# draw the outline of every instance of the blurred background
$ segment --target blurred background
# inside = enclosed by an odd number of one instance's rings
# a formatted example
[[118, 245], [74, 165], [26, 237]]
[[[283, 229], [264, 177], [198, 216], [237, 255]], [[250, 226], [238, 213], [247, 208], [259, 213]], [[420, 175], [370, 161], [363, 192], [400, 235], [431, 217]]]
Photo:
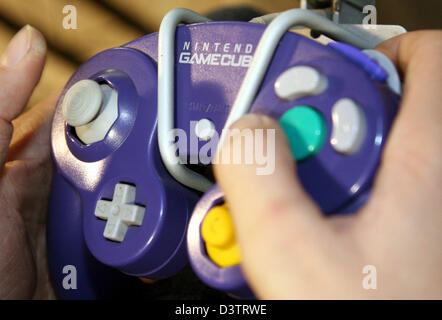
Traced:
[[[12, 37], [23, 25], [30, 24], [40, 30], [46, 37], [49, 47], [49, 51], [46, 68], [41, 81], [29, 103], [30, 107], [43, 99], [51, 92], [63, 86], [72, 74], [81, 63], [100, 51], [126, 43], [143, 35], [157, 31], [163, 16], [170, 10], [177, 7], [185, 7], [204, 14], [225, 8], [244, 8], [236, 11], [251, 17], [269, 13], [282, 11], [300, 6], [300, 0], [69, 0], [0, 0], [0, 53], [4, 50]], [[442, 0], [377, 0], [378, 24], [398, 24], [404, 26], [409, 31], [428, 28], [437, 29], [442, 28]], [[63, 13], [63, 8], [67, 5], [74, 5], [77, 11], [77, 30], [67, 30], [63, 28], [63, 20], [69, 13]]]

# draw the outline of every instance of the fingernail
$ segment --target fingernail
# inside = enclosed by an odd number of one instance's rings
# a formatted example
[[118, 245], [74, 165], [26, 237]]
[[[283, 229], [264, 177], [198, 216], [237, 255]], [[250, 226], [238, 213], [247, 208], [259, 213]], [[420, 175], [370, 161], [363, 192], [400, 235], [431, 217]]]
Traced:
[[39, 37], [34, 35], [35, 29], [29, 25], [26, 25], [13, 37], [8, 46], [3, 54], [0, 59], [0, 65], [7, 68], [12, 68], [16, 66], [29, 52], [36, 55], [40, 55], [44, 54], [46, 50], [46, 46], [43, 40]]
[[245, 115], [233, 123], [227, 130], [224, 134], [225, 134], [224, 140], [221, 141], [220, 147], [225, 148], [226, 146], [230, 147], [231, 140], [242, 139], [244, 134], [249, 134], [243, 131], [249, 129], [253, 131], [256, 129], [265, 129], [274, 128], [275, 124], [273, 119], [265, 115], [261, 114], [255, 114], [251, 113]]
[[253, 129], [259, 129], [257, 128], [263, 129], [272, 126], [272, 122], [273, 122], [271, 118], [265, 115], [260, 114], [256, 114], [250, 113], [251, 114], [247, 114], [232, 124], [229, 129], [244, 129], [248, 128]]

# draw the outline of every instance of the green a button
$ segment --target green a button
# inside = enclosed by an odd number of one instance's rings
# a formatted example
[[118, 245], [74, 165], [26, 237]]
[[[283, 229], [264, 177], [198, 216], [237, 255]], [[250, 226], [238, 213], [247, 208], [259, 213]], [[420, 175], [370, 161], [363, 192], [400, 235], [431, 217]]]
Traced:
[[326, 124], [324, 119], [321, 114], [312, 108], [307, 106], [297, 106], [292, 108], [283, 114], [279, 121], [288, 139], [292, 153], [297, 161], [304, 160], [316, 154], [321, 148], [324, 142], [326, 135]]

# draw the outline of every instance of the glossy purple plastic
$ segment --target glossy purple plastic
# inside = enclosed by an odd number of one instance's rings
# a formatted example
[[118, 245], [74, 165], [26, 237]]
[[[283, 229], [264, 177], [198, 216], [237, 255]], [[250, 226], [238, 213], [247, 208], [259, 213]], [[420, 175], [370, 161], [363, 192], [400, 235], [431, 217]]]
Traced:
[[[197, 195], [178, 183], [168, 175], [159, 157], [156, 133], [156, 64], [146, 55], [133, 49], [119, 48], [102, 52], [81, 66], [68, 83], [59, 101], [70, 86], [80, 80], [87, 78], [110, 84], [119, 92], [119, 116], [103, 141], [88, 145], [83, 145], [63, 120], [59, 103], [54, 115], [52, 131], [52, 148], [58, 174], [67, 182], [53, 185], [48, 226], [49, 257], [51, 269], [51, 276], [59, 296], [66, 298], [84, 297], [91, 298], [100, 298], [105, 296], [90, 288], [101, 287], [91, 274], [79, 273], [80, 283], [89, 282], [75, 290], [65, 290], [59, 280], [66, 260], [63, 254], [69, 257], [70, 264], [82, 270], [81, 266], [87, 264], [84, 260], [90, 255], [100, 263], [118, 270], [127, 274], [158, 279], [169, 277], [184, 267], [188, 263], [185, 238], [189, 216], [197, 199]], [[102, 237], [106, 222], [94, 216], [96, 202], [100, 199], [112, 199], [115, 185], [120, 182], [134, 184], [136, 188], [136, 203], [146, 206], [145, 218], [141, 227], [130, 227], [122, 243], [113, 242]], [[105, 287], [111, 287], [121, 276], [107, 278]], [[75, 245], [83, 249], [74, 251], [67, 249]], [[76, 232], [66, 233], [65, 228], [72, 228]]]
[[373, 59], [358, 49], [350, 45], [344, 43], [338, 42], [332, 42], [327, 45], [337, 50], [352, 61], [357, 64], [370, 74], [374, 79], [380, 82], [384, 82], [387, 80], [388, 76], [387, 72]]
[[[397, 109], [399, 97], [384, 84], [371, 79], [370, 75], [357, 65], [347, 60], [336, 51], [327, 46], [322, 46], [314, 43], [315, 47], [305, 48], [311, 44], [303, 44], [304, 40], [300, 40], [298, 44], [291, 47], [297, 47], [296, 54], [291, 66], [300, 65], [306, 65], [317, 69], [328, 78], [328, 88], [319, 96], [308, 96], [289, 102], [283, 101], [276, 96], [274, 88], [274, 83], [279, 75], [287, 68], [274, 64], [268, 71], [262, 87], [252, 107], [250, 112], [262, 113], [278, 119], [288, 110], [296, 106], [303, 105], [312, 107], [322, 115], [326, 122], [327, 130], [325, 142], [319, 152], [313, 157], [298, 163], [297, 168], [298, 175], [304, 187], [325, 213], [331, 213], [340, 212], [356, 198], [365, 193], [370, 187], [380, 160], [383, 146]], [[349, 98], [358, 104], [364, 112], [366, 127], [365, 137], [359, 149], [354, 154], [348, 155], [337, 152], [330, 143], [333, 124], [331, 111], [335, 103], [342, 98]], [[274, 61], [279, 58], [280, 51], [274, 56]]]

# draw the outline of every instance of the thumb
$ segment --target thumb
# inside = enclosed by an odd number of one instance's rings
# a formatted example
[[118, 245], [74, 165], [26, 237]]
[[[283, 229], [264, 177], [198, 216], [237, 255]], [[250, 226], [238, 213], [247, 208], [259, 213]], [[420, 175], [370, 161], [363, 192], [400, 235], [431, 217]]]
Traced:
[[28, 25], [22, 28], [12, 39], [4, 53], [0, 58], [0, 163], [1, 167], [6, 160], [10, 141], [12, 136], [13, 128], [11, 121], [15, 119], [23, 110], [27, 102], [39, 80], [45, 63], [46, 45], [44, 38], [37, 30]]
[[[287, 273], [293, 278], [293, 264], [287, 259], [303, 261], [305, 257], [304, 253], [311, 242], [317, 242], [317, 238], [326, 232], [326, 223], [319, 209], [305, 192], [296, 175], [295, 162], [282, 129], [273, 119], [263, 115], [249, 114], [240, 119], [231, 126], [218, 156], [218, 163], [215, 167], [215, 175], [225, 195], [226, 202], [231, 212], [242, 255], [242, 266], [250, 284], [258, 294], [264, 292], [268, 296], [268, 289], [282, 287], [287, 278]], [[263, 161], [257, 158], [259, 150], [266, 150], [267, 163], [274, 163], [274, 170], [261, 171]], [[254, 161], [243, 161], [252, 153], [256, 154]], [[237, 161], [238, 153], [242, 154], [242, 161]]]

